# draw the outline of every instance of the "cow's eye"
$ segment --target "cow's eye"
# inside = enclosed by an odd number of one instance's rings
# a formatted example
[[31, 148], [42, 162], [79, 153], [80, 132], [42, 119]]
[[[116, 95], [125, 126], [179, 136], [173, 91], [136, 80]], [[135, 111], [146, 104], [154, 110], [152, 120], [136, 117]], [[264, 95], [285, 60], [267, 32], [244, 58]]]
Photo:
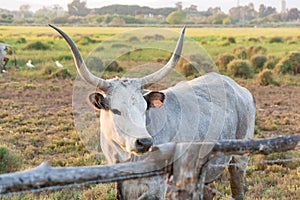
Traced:
[[117, 115], [121, 115], [121, 112], [119, 110], [115, 109], [111, 109], [112, 112]]

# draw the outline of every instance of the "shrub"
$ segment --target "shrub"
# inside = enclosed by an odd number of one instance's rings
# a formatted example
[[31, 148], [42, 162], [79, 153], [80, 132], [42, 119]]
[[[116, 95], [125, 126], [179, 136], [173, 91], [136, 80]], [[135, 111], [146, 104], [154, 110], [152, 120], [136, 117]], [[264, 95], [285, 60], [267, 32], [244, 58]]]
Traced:
[[270, 38], [269, 42], [272, 43], [283, 43], [284, 42], [284, 38], [282, 37], [277, 36], [275, 37]]
[[64, 68], [60, 68], [52, 66], [46, 66], [41, 72], [41, 76], [45, 77], [46, 78], [60, 78], [62, 79], [71, 78], [72, 76], [68, 69]]
[[106, 70], [110, 72], [116, 71], [115, 72], [118, 70], [119, 65], [117, 61], [112, 61], [112, 62], [108, 64]]
[[24, 18], [19, 18], [15, 19], [12, 23], [13, 24], [18, 24], [16, 25], [25, 24], [26, 23], [26, 19]]
[[[202, 60], [202, 56], [201, 55], [193, 54], [189, 56], [189, 57], [191, 61], [196, 63], [201, 64]], [[171, 57], [172, 54], [171, 53], [169, 57]]]
[[197, 71], [193, 65], [194, 64], [188, 63], [184, 63], [179, 69], [180, 72], [186, 77], [190, 76], [197, 73]]
[[56, 58], [59, 60], [73, 60], [73, 56], [71, 55], [60, 55]]
[[209, 60], [208, 57], [205, 55], [197, 54], [193, 54], [189, 56], [189, 60], [192, 64], [195, 69], [196, 70], [201, 73], [205, 72], [214, 71], [216, 67], [214, 62], [211, 61], [209, 57]]
[[267, 57], [265, 55], [261, 55], [258, 54], [254, 55], [253, 55], [250, 60], [251, 65], [253, 66], [256, 72], [258, 72], [262, 70], [267, 60]]
[[172, 24], [179, 24], [183, 23], [183, 22], [185, 19], [183, 12], [179, 11], [174, 11], [172, 12], [167, 16], [166, 21], [167, 23]]
[[133, 16], [125, 15], [121, 15], [123, 16], [119, 16], [125, 21], [126, 24], [143, 24], [144, 22], [144, 20], [142, 19], [137, 18]]
[[94, 43], [96, 41], [87, 36], [83, 36], [85, 37], [80, 37], [77, 41], [76, 39], [76, 43], [80, 44], [81, 45], [87, 45], [91, 43]]
[[245, 47], [244, 46], [240, 46], [238, 47], [237, 47], [233, 49], [233, 54], [239, 59], [247, 59], [247, 51]]
[[27, 45], [26, 45], [24, 49], [29, 50], [46, 50], [50, 48], [49, 46], [39, 41], [31, 43], [30, 43]]
[[86, 64], [88, 68], [95, 71], [100, 72], [103, 70], [103, 63], [101, 59], [97, 57], [91, 56], [86, 60]]
[[289, 37], [288, 39], [287, 37], [287, 44], [297, 44], [299, 42], [298, 38]]
[[57, 70], [48, 77], [53, 78], [60, 78], [62, 79], [71, 78], [72, 76], [68, 69], [64, 68], [60, 69]]
[[225, 40], [226, 41], [222, 41], [217, 44], [219, 46], [230, 46], [231, 43]]
[[114, 48], [130, 48], [130, 46], [126, 44], [118, 43], [114, 43], [116, 44], [112, 44], [111, 47]]
[[222, 20], [222, 24], [227, 25], [231, 24], [232, 22], [232, 21], [230, 17], [227, 17]]
[[130, 37], [128, 41], [131, 42], [139, 42], [141, 41], [137, 38], [139, 37], [133, 36], [131, 37]]
[[239, 60], [234, 60], [229, 63], [227, 67], [229, 74], [235, 77], [248, 78], [252, 78], [253, 76], [253, 70], [250, 66], [249, 62], [245, 60], [237, 59]]
[[52, 23], [57, 24], [64, 24], [69, 22], [69, 20], [67, 16], [61, 16], [59, 17], [55, 17], [52, 19], [51, 20]]
[[125, 20], [123, 19], [119, 16], [114, 16], [110, 22], [108, 23], [111, 25], [122, 25], [126, 24]]
[[278, 57], [274, 56], [269, 56], [268, 55], [267, 60], [264, 65], [264, 68], [269, 69], [274, 69], [274, 68], [279, 61], [280, 59]]
[[154, 34], [156, 35], [151, 36], [153, 35], [147, 35], [142, 38], [145, 40], [159, 40], [157, 41], [162, 40], [166, 39], [165, 38], [164, 36], [159, 34]]
[[105, 65], [108, 67], [106, 67], [106, 71], [111, 72], [120, 72], [124, 71], [124, 68], [119, 66], [119, 64], [117, 61], [113, 61]]
[[27, 42], [27, 40], [23, 37], [22, 37], [18, 38], [18, 40], [16, 42], [16, 43], [21, 44], [23, 44]]
[[215, 60], [216, 65], [219, 67], [219, 70], [224, 72], [227, 71], [227, 65], [235, 58], [233, 54], [228, 53], [225, 53], [218, 55]]
[[98, 23], [102, 23], [104, 20], [104, 16], [97, 16], [96, 21]]
[[147, 35], [143, 37], [143, 40], [153, 40], [154, 38], [154, 36], [148, 35]]
[[267, 51], [268, 50], [264, 47], [260, 46], [251, 46], [247, 48], [247, 57], [250, 58], [254, 55], [257, 54], [265, 55]]
[[276, 73], [288, 74], [292, 74], [297, 75], [295, 74], [300, 74], [300, 52], [292, 52], [290, 53], [279, 61], [279, 62], [275, 67], [275, 69], [274, 69]]
[[266, 40], [266, 37], [264, 36], [260, 36], [259, 39], [260, 42], [262, 42]]
[[251, 37], [246, 40], [249, 42], [258, 42], [260, 40], [257, 38]]
[[3, 146], [0, 146], [0, 174], [5, 173], [14, 172], [12, 171], [17, 171], [21, 165], [22, 161], [20, 155], [14, 153], [10, 151], [7, 147]]
[[165, 37], [164, 36], [159, 34], [155, 34], [154, 37], [155, 40], [165, 40]]
[[48, 77], [49, 76], [55, 72], [56, 71], [56, 67], [52, 66], [48, 66], [42, 69], [44, 70], [41, 71], [41, 75], [44, 76]]
[[236, 41], [234, 37], [229, 37], [227, 38], [228, 42], [232, 43], [236, 43]]
[[259, 73], [257, 77], [258, 81], [259, 84], [264, 86], [268, 85], [272, 83], [274, 83], [273, 74], [271, 70], [269, 69], [265, 69]]

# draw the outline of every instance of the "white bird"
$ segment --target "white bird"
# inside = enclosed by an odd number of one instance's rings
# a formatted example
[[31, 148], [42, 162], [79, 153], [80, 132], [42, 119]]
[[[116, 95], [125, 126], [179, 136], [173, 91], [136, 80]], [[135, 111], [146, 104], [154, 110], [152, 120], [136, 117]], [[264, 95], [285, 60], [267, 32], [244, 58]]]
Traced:
[[31, 68], [35, 68], [35, 66], [33, 65], [31, 60], [28, 60], [28, 62], [26, 64], [27, 67]]
[[56, 66], [60, 68], [64, 67], [63, 66], [60, 62], [59, 64], [59, 61], [55, 61]]

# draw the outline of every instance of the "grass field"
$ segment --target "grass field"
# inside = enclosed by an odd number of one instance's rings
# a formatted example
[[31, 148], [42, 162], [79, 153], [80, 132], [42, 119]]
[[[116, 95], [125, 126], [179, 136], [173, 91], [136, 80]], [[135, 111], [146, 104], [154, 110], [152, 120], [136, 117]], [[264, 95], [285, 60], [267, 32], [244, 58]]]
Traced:
[[[56, 32], [49, 27], [34, 27], [0, 26], [0, 42], [7, 43], [13, 45], [18, 66], [13, 68], [13, 63], [9, 62], [8, 72], [0, 76], [0, 159], [5, 156], [10, 159], [1, 162], [1, 173], [23, 170], [35, 167], [45, 160], [54, 166], [72, 166], [102, 164], [106, 161], [97, 160], [91, 152], [87, 149], [76, 130], [73, 117], [72, 96], [74, 80], [76, 73], [72, 57], [69, 49], [64, 40], [58, 37]], [[178, 28], [171, 29], [175, 33], [163, 40], [146, 40], [142, 37], [164, 32], [158, 29], [141, 34], [136, 38], [129, 34], [123, 37], [122, 32], [138, 32], [136, 28], [86, 27], [61, 27], [64, 31], [70, 35], [78, 45], [84, 58], [103, 55], [109, 58], [118, 55], [123, 55], [117, 59], [122, 71], [106, 73], [107, 77], [128, 73], [134, 66], [150, 62], [164, 63], [171, 52], [151, 48], [141, 51], [137, 50], [128, 54], [127, 49], [131, 50], [140, 45], [139, 47], [161, 45], [162, 50], [169, 40], [174, 45], [180, 32]], [[265, 138], [286, 134], [300, 133], [300, 80], [299, 75], [275, 75], [277, 85], [260, 86], [257, 82], [257, 73], [252, 79], [234, 78], [242, 85], [248, 88], [254, 95], [257, 105], [257, 112], [255, 138]], [[266, 55], [281, 58], [285, 56], [290, 52], [300, 50], [300, 28], [187, 28], [186, 35], [203, 48], [212, 59], [223, 53], [233, 53], [234, 49], [242, 46], [246, 48], [260, 46], [266, 48]], [[247, 180], [249, 187], [246, 199], [299, 199], [300, 193], [300, 160], [286, 163], [280, 160], [300, 157], [299, 149], [285, 153], [278, 153], [267, 156], [251, 156], [251, 161], [256, 162], [263, 160], [279, 160], [274, 164], [257, 164], [249, 166], [247, 170]], [[99, 184], [68, 189], [16, 196], [12, 199], [114, 199], [114, 184], [104, 185]], [[224, 194], [230, 195], [227, 172], [220, 180], [216, 187]], [[67, 71], [60, 72], [54, 65], [54, 60], [59, 60]], [[24, 63], [31, 59], [36, 69], [28, 69]], [[103, 42], [116, 35], [122, 36], [113, 42]], [[12, 62], [14, 55], [8, 55]], [[187, 56], [194, 55], [187, 51]]]
[[[233, 28], [187, 28], [186, 32], [186, 36], [191, 38], [203, 47], [213, 59], [220, 54], [227, 52], [232, 53], [233, 49], [239, 46], [262, 46], [267, 48], [267, 55], [273, 55], [281, 58], [291, 51], [295, 51], [299, 50], [300, 38], [300, 28], [241, 28], [237, 29]], [[68, 47], [62, 39], [59, 39], [57, 33], [48, 26], [40, 27], [42, 26], [34, 27], [2, 26], [0, 29], [0, 42], [4, 42], [13, 45], [15, 49], [19, 66], [23, 67], [30, 58], [38, 67], [43, 68], [53, 64], [54, 60], [60, 60], [70, 70], [75, 73], [73, 63], [68, 61], [72, 60]], [[109, 39], [116, 34], [132, 31], [139, 30], [139, 28], [98, 27], [63, 27], [63, 30], [71, 36], [76, 41], [79, 46], [84, 58], [86, 58], [91, 51], [98, 47], [101, 42]], [[39, 51], [29, 50], [28, 45], [37, 41], [41, 41], [45, 46], [45, 50]], [[281, 42], [270, 43], [270, 39], [276, 37], [282, 38]], [[177, 37], [176, 32], [180, 34], [180, 29], [176, 28], [169, 29], [165, 28], [163, 30], [172, 30]], [[235, 43], [227, 42], [229, 37], [234, 38]], [[82, 39], [83, 35], [89, 38]], [[154, 28], [154, 31], [158, 29]], [[162, 54], [162, 57], [166, 55]]]

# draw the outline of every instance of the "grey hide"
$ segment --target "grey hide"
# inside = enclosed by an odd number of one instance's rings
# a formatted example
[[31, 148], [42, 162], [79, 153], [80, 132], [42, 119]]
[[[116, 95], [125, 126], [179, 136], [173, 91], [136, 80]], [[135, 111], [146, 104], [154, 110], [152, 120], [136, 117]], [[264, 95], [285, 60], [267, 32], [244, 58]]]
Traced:
[[[109, 163], [143, 160], [146, 155], [138, 156], [148, 151], [151, 146], [171, 142], [185, 142], [202, 141], [213, 142], [224, 139], [248, 139], [253, 137], [255, 117], [255, 101], [248, 90], [240, 86], [230, 78], [216, 73], [209, 73], [193, 80], [179, 83], [175, 86], [162, 91], [162, 93], [155, 92], [155, 95], [159, 95], [159, 99], [152, 99], [151, 93], [146, 96], [147, 101], [153, 103], [154, 108], [147, 109], [150, 104], [146, 102], [143, 87], [159, 80], [174, 68], [180, 56], [183, 44], [185, 28], [183, 28], [173, 55], [165, 66], [156, 72], [143, 78], [130, 79], [120, 78], [107, 80], [94, 76], [88, 69], [77, 47], [68, 35], [54, 26], [50, 25], [62, 35], [69, 45], [72, 52], [77, 70], [82, 79], [103, 92], [89, 95], [89, 100], [96, 110], [100, 110], [101, 136], [101, 147]], [[124, 181], [117, 186], [119, 199], [164, 199], [167, 188], [165, 175], [137, 180]], [[247, 156], [228, 156], [213, 159], [212, 163], [223, 164], [230, 162], [240, 164], [236, 166], [228, 166], [231, 177], [230, 182], [234, 199], [244, 199], [244, 179], [247, 160]], [[206, 183], [213, 181], [222, 173], [224, 167], [209, 167], [206, 178]], [[213, 148], [212, 144], [209, 148], [203, 148], [195, 154], [205, 155]]]
[[[253, 97], [249, 91], [245, 88], [240, 86], [230, 78], [216, 73], [209, 73], [198, 78], [185, 82], [181, 82], [172, 87], [162, 91], [166, 96], [166, 100], [163, 108], [150, 108], [146, 115], [147, 129], [153, 138], [156, 145], [171, 142], [206, 141], [214, 141], [222, 139], [248, 139], [253, 137], [255, 117], [255, 105]], [[122, 192], [121, 196], [125, 199], [164, 199], [166, 188], [165, 176], [161, 177], [154, 177], [146, 179], [126, 181], [118, 185]], [[130, 160], [135, 161], [139, 160], [139, 156], [134, 156], [129, 154], [102, 137], [102, 148], [106, 155], [110, 158], [112, 163], [121, 162]], [[225, 170], [221, 167], [208, 169], [206, 183], [212, 182]], [[214, 162], [218, 164], [224, 164], [229, 162], [230, 157], [216, 159]], [[243, 157], [235, 159], [245, 163], [248, 159]], [[204, 154], [209, 150], [203, 149]]]

